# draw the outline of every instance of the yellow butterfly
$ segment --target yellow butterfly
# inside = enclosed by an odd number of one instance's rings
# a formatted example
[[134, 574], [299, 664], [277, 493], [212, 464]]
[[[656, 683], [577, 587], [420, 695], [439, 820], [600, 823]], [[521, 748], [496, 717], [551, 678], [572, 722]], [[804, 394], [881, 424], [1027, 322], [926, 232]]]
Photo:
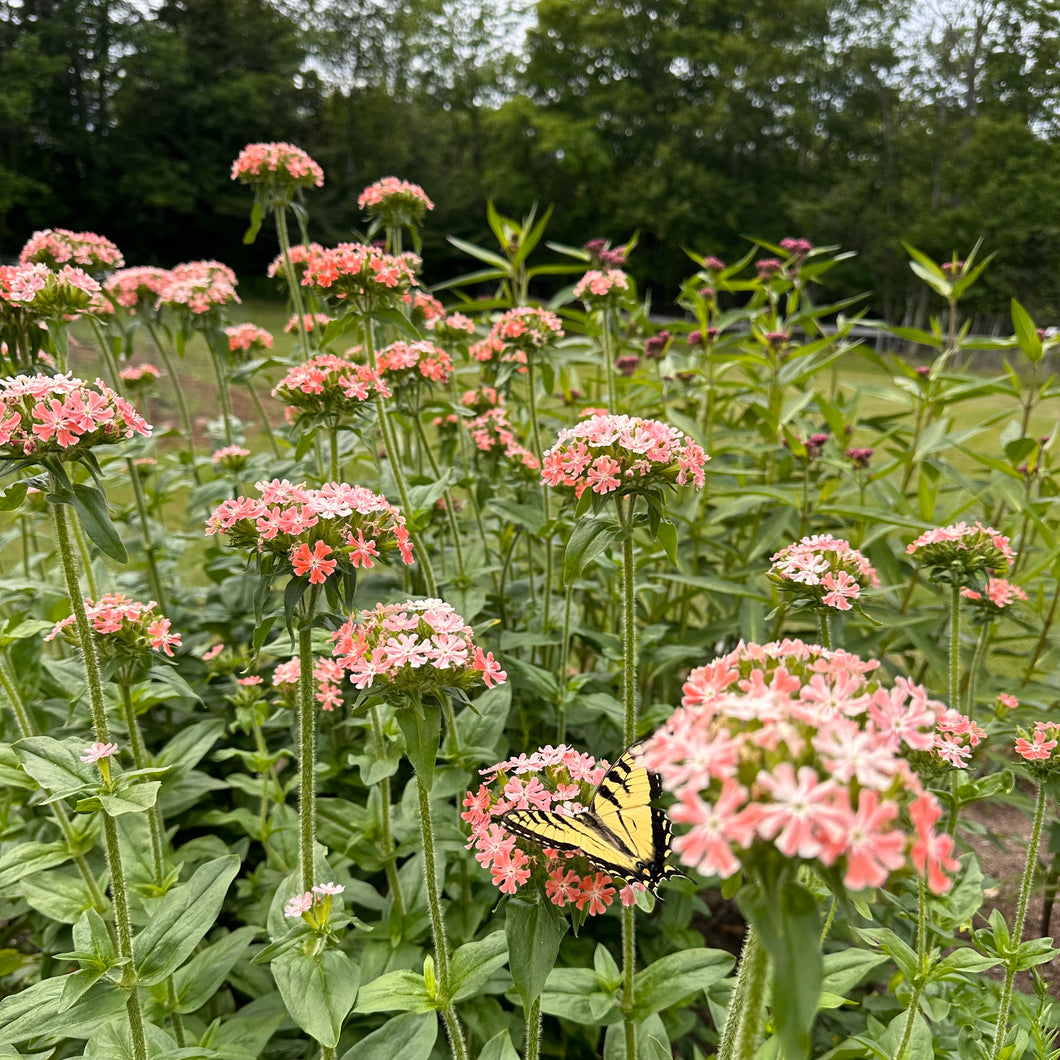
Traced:
[[666, 867], [665, 860], [669, 851], [670, 829], [665, 812], [650, 805], [661, 792], [659, 777], [642, 764], [644, 740], [627, 749], [607, 772], [592, 797], [586, 811], [574, 816], [536, 809], [511, 810], [501, 816], [500, 822], [509, 832], [544, 847], [581, 854], [603, 870], [630, 883], [641, 883], [654, 892], [660, 882], [679, 873]]

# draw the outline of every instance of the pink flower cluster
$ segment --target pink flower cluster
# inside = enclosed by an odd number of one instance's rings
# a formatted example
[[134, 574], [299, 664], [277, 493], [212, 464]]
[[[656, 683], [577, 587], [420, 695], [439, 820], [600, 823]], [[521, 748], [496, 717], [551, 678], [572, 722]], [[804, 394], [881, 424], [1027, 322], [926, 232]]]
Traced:
[[66, 265], [53, 269], [43, 264], [30, 264], [0, 267], [0, 317], [22, 314], [42, 318], [59, 319], [82, 313], [107, 314], [111, 308], [103, 296], [100, 284], [84, 270], [76, 266]]
[[560, 433], [556, 445], [543, 455], [542, 479], [548, 486], [572, 488], [579, 499], [587, 487], [599, 495], [616, 493], [620, 496], [663, 484], [692, 485], [698, 489], [704, 485], [707, 456], [701, 446], [685, 437], [680, 430], [659, 421], [628, 415], [595, 415]]
[[391, 391], [380, 375], [368, 366], [327, 353], [322, 353], [290, 369], [272, 390], [272, 394], [301, 414], [343, 418], [357, 412], [364, 402], [375, 395], [391, 397]]
[[478, 451], [489, 453], [500, 453], [508, 460], [531, 471], [536, 471], [539, 466], [538, 458], [519, 442], [503, 405], [498, 405], [465, 422], [466, 426]]
[[527, 306], [518, 306], [504, 313], [494, 324], [490, 333], [504, 343], [528, 353], [541, 349], [564, 336], [564, 332], [560, 318], [553, 312], [539, 307]]
[[410, 291], [405, 292], [402, 298], [403, 303], [410, 312], [410, 316], [413, 321], [430, 328], [432, 324], [444, 318], [445, 314], [444, 306], [436, 297], [426, 292], [418, 290]]
[[995, 614], [1003, 610], [1016, 601], [1027, 601], [1027, 594], [1021, 587], [1003, 578], [989, 577], [986, 582], [982, 592], [969, 587], [961, 588], [961, 596], [978, 604], [981, 609], [988, 613]]
[[794, 595], [797, 601], [812, 607], [849, 611], [865, 587], [879, 587], [879, 580], [875, 570], [861, 552], [851, 546], [847, 541], [825, 534], [805, 537], [774, 554], [768, 576], [780, 590]]
[[124, 262], [121, 252], [111, 240], [92, 232], [79, 232], [58, 228], [34, 232], [20, 252], [19, 259], [20, 264], [42, 264], [53, 269], [58, 269], [65, 265], [73, 265], [92, 273], [121, 268]]
[[171, 281], [171, 270], [148, 266], [142, 266], [120, 270], [109, 277], [104, 283], [104, 290], [108, 298], [118, 305], [130, 310], [153, 308], [165, 286]]
[[247, 460], [251, 455], [250, 450], [238, 445], [230, 445], [215, 450], [211, 455], [212, 462], [228, 472], [239, 472], [246, 466]]
[[[96, 637], [96, 642], [105, 659], [134, 664], [141, 663], [148, 650], [160, 652], [170, 657], [174, 655], [173, 648], [181, 645], [181, 634], [171, 632], [171, 621], [156, 612], [157, 604], [153, 601], [143, 604], [118, 593], [105, 594], [97, 603], [86, 598], [83, 604], [85, 614]], [[71, 615], [57, 623], [44, 639], [49, 642], [61, 633], [73, 644], [79, 645], [75, 616]]]
[[380, 215], [385, 218], [394, 214], [407, 216], [420, 221], [426, 212], [434, 209], [434, 204], [419, 185], [388, 175], [365, 188], [358, 198], [358, 207], [370, 214]]
[[506, 680], [507, 675], [492, 655], [473, 643], [471, 628], [451, 606], [437, 598], [375, 607], [352, 616], [333, 634], [335, 658], [357, 688], [363, 690], [382, 685], [395, 692], [417, 691], [424, 694], [450, 688], [467, 689], [481, 681], [489, 688]]
[[171, 270], [169, 279], [159, 293], [156, 309], [164, 307], [174, 310], [188, 310], [195, 316], [200, 316], [216, 308], [241, 301], [235, 290], [238, 281], [233, 270], [216, 261], [204, 260], [179, 264]]
[[363, 487], [339, 483], [325, 483], [319, 490], [281, 480], [255, 483], [261, 499], [240, 497], [222, 502], [207, 520], [206, 535], [225, 534], [233, 546], [261, 557], [271, 557], [276, 565], [269, 568], [275, 574], [290, 572], [299, 577], [308, 577], [311, 584], [324, 584], [340, 567], [343, 572], [372, 567], [383, 552], [396, 549], [405, 565], [413, 562], [412, 545], [403, 515], [383, 497]]
[[986, 731], [971, 719], [950, 707], [940, 712], [937, 718], [934, 745], [931, 752], [936, 758], [955, 768], [965, 769], [973, 751], [987, 736]]
[[[295, 278], [299, 280], [303, 274], [306, 263], [315, 255], [324, 251], [321, 244], [314, 242], [308, 244], [296, 244], [288, 248], [288, 256]], [[267, 277], [272, 278], [279, 276], [286, 278], [286, 264], [282, 251], [273, 260], [267, 268]]]
[[906, 550], [919, 564], [932, 568], [937, 579], [964, 584], [982, 572], [1005, 570], [1015, 558], [1009, 539], [994, 529], [977, 522], [971, 526], [963, 522], [929, 530], [907, 546]]
[[[533, 878], [551, 903], [561, 908], [570, 905], [593, 916], [604, 913], [616, 894], [610, 875], [598, 870], [584, 855], [542, 847], [506, 831], [502, 816], [510, 810], [535, 809], [573, 816], [585, 812], [594, 792], [607, 771], [608, 763], [563, 745], [546, 747], [479, 771], [485, 779], [476, 792], [468, 791], [462, 803], [466, 808], [461, 817], [470, 827], [469, 849], [474, 847], [476, 860], [491, 872], [492, 882], [502, 894], [513, 895]], [[642, 884], [622, 885], [620, 893], [622, 904], [633, 905]]]
[[586, 272], [573, 289], [574, 297], [590, 305], [610, 304], [620, 300], [629, 289], [629, 276], [623, 271], [619, 269], [594, 270]]
[[[343, 672], [336, 660], [329, 658], [319, 658], [314, 660], [312, 675], [317, 687], [315, 698], [321, 705], [321, 711], [331, 712], [342, 703], [342, 686]], [[288, 694], [296, 692], [300, 679], [301, 668], [299, 657], [294, 657], [288, 661], [277, 665], [273, 674], [273, 686]]]
[[314, 927], [321, 927], [326, 924], [334, 896], [344, 893], [344, 886], [331, 882], [315, 885], [310, 890], [292, 897], [284, 907], [283, 916], [289, 919], [303, 918]]
[[[692, 671], [683, 689], [682, 705], [646, 747], [644, 762], [679, 801], [670, 811], [671, 820], [691, 827], [672, 842], [684, 865], [727, 879], [742, 868], [760, 869], [775, 853], [841, 871], [845, 886], [853, 890], [880, 886], [910, 859], [936, 893], [951, 885], [943, 871], [955, 871], [952, 837], [933, 831], [941, 810], [934, 795], [924, 790], [905, 755], [934, 748], [940, 703], [930, 700], [922, 687], [900, 676], [889, 690], [870, 676], [879, 663], [791, 640], [764, 645], [741, 643], [734, 651]], [[903, 808], [914, 825], [911, 832], [902, 823]]]
[[303, 150], [289, 143], [272, 142], [247, 144], [231, 166], [231, 179], [244, 183], [277, 186], [296, 185], [321, 187], [325, 181], [321, 167]]
[[67, 374], [56, 376], [20, 376], [0, 380], [0, 457], [17, 458], [55, 453], [73, 458], [94, 445], [113, 443], [137, 434], [149, 437], [152, 428], [127, 401], [98, 379], [93, 385]]
[[139, 384], [145, 386], [161, 378], [161, 372], [155, 365], [148, 363], [138, 365], [130, 365], [120, 370], [119, 376], [125, 383], [135, 385]]
[[1017, 729], [1019, 735], [1015, 742], [1014, 749], [1017, 755], [1035, 767], [1033, 771], [1039, 779], [1055, 771], [1060, 761], [1060, 757], [1053, 754], [1060, 740], [1060, 723], [1043, 721], [1035, 722], [1033, 733], [1029, 733], [1021, 728]]
[[430, 341], [403, 342], [397, 341], [376, 353], [376, 365], [380, 376], [395, 387], [411, 385], [423, 380], [444, 384], [448, 382], [454, 367], [450, 355]]
[[[301, 330], [307, 333], [322, 330], [327, 327], [331, 319], [327, 314], [319, 313], [307, 313], [302, 316]], [[284, 328], [285, 333], [293, 333], [299, 330], [299, 319], [297, 314], [293, 314], [288, 320]]]
[[341, 243], [337, 247], [315, 249], [307, 256], [301, 284], [338, 298], [352, 300], [361, 310], [390, 305], [397, 307], [402, 304], [402, 295], [417, 284], [416, 275], [420, 262], [415, 254], [391, 255], [376, 247], [355, 243]]
[[427, 319], [424, 326], [434, 334], [435, 338], [444, 341], [455, 341], [464, 340], [475, 333], [475, 325], [473, 320], [464, 314], [458, 312], [438, 318]]
[[274, 340], [272, 334], [266, 330], [250, 322], [226, 327], [225, 332], [228, 339], [230, 353], [250, 355], [260, 354], [273, 347]]

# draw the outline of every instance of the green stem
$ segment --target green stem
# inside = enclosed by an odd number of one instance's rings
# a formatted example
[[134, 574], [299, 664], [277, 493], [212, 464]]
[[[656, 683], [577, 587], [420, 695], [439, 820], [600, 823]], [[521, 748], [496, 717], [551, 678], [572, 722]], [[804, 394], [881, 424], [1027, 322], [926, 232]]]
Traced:
[[[410, 521], [415, 514], [411, 506], [400, 454], [389, 418], [385, 397], [377, 393], [377, 409], [384, 444], [402, 503], [402, 513]], [[428, 596], [435, 599], [438, 594], [436, 580], [427, 550], [420, 535], [410, 529], [409, 533], [424, 575]], [[373, 369], [377, 370], [372, 326], [370, 321], [366, 321], [364, 329], [365, 345], [369, 363]]]
[[[96, 643], [85, 612], [84, 599], [80, 589], [76, 564], [71, 545], [70, 534], [64, 504], [52, 503], [51, 507], [57, 543], [66, 584], [67, 592], [76, 626], [86, 677], [91, 712], [96, 740], [105, 743], [109, 742], [109, 730], [106, 716], [100, 666]], [[52, 492], [57, 492], [62, 488], [53, 474], [51, 480]]]
[[833, 646], [830, 625], [830, 616], [826, 610], [822, 609], [818, 611], [819, 631], [821, 646], [831, 651]]
[[[447, 486], [443, 496], [454, 547], [461, 584], [466, 584], [466, 574], [460, 535], [451, 492]], [[417, 413], [412, 416], [416, 433], [420, 443], [421, 451], [426, 454], [429, 463], [433, 474], [436, 480], [441, 477], [441, 470], [425, 432], [421, 417]]]
[[959, 709], [960, 667], [959, 651], [960, 647], [960, 584], [954, 581], [951, 587], [951, 618], [949, 664], [949, 707]]
[[154, 547], [151, 536], [146, 503], [139, 472], [132, 458], [126, 458], [126, 465], [133, 488], [135, 501], [139, 520], [141, 537], [148, 566], [147, 572], [150, 591], [162, 614], [166, 609], [166, 601], [161, 578], [157, 566]]
[[[1047, 797], [1046, 786], [1042, 782], [1039, 787], [1030, 842], [1028, 846], [1015, 924], [1011, 937], [1013, 948], [1021, 944], [1032, 883], [1037, 861], [1037, 855], [1044, 819]], [[1017, 970], [1017, 958], [1014, 953], [1009, 959], [998, 1012], [998, 1016], [991, 1060], [999, 1060], [1007, 1035], [1008, 1017], [1012, 998], [1014, 978]]]
[[213, 365], [215, 377], [217, 383], [226, 445], [230, 446], [234, 444], [232, 425], [233, 414], [227, 374], [221, 357], [210, 343], [210, 358]]
[[110, 375], [110, 384], [115, 391], [124, 397], [124, 382], [121, 378], [120, 371], [101, 325], [92, 315], [87, 316], [99, 346], [104, 363], [106, 372]]
[[419, 798], [421, 836], [424, 855], [425, 879], [434, 945], [439, 996], [445, 1001], [442, 1013], [449, 1037], [454, 1060], [468, 1060], [467, 1048], [460, 1025], [451, 1005], [449, 979], [450, 972], [448, 944], [438, 888], [435, 857], [435, 845], [430, 806], [429, 790], [421, 777], [417, 773], [417, 783]]
[[913, 984], [913, 989], [902, 1039], [896, 1054], [896, 1060], [904, 1060], [911, 1041], [912, 1032], [925, 982], [930, 957], [927, 946], [926, 888], [924, 879], [921, 875], [918, 879], [917, 951], [917, 974]]
[[[381, 807], [381, 844], [383, 852], [385, 871], [396, 917], [400, 920], [404, 917], [405, 903], [396, 864], [396, 846], [392, 836], [391, 813], [391, 786], [389, 777], [383, 777], [380, 783]], [[369, 708], [376, 756], [381, 759], [385, 752], [385, 739], [378, 709], [374, 704]]]
[[303, 891], [310, 891], [314, 883], [313, 852], [316, 825], [315, 820], [315, 796], [314, 791], [316, 703], [314, 694], [313, 671], [312, 630], [307, 617], [306, 623], [299, 631], [299, 658], [300, 662], [299, 699], [299, 867]]
[[[140, 770], [148, 768], [151, 764], [136, 715], [129, 684], [121, 680], [119, 688], [124, 718], [128, 732], [133, 759], [136, 769]], [[159, 808], [157, 803], [147, 811], [155, 882], [161, 884], [164, 878], [164, 826]]]
[[965, 715], [970, 718], [974, 717], [977, 681], [986, 653], [990, 637], [991, 623], [987, 621], [982, 625], [969, 672], [964, 711]]
[[131, 915], [115, 820], [104, 812], [102, 816], [116, 928], [118, 955], [126, 961], [123, 971], [121, 984], [127, 994], [126, 1006], [129, 1020], [133, 1060], [148, 1060], [147, 1041], [133, 961]]
[[635, 1000], [634, 988], [636, 963], [635, 940], [636, 925], [635, 920], [635, 906], [623, 906], [621, 926], [622, 930], [623, 973], [623, 986], [622, 1007], [624, 1022], [625, 1056], [627, 1060], [637, 1060], [637, 1043], [636, 1036], [637, 1022], [633, 1015]]
[[292, 302], [297, 318], [297, 331], [301, 338], [305, 359], [309, 360], [312, 355], [309, 334], [305, 327], [305, 310], [302, 298], [301, 286], [296, 277], [290, 256], [290, 247], [284, 207], [280, 206], [275, 208], [274, 216], [277, 233], [285, 268], [285, 277], [291, 294]]
[[601, 312], [601, 318], [602, 326], [601, 335], [602, 355], [605, 363], [608, 404], [608, 411], [614, 414], [618, 414], [613, 348], [610, 321], [610, 309], [605, 307]]
[[258, 417], [258, 421], [267, 436], [270, 446], [275, 457], [280, 458], [281, 454], [275, 433], [256, 389], [251, 378], [247, 378], [245, 382], [255, 408]]
[[336, 426], [331, 426], [328, 431], [329, 443], [329, 460], [330, 482], [340, 482], [340, 466], [338, 436], [338, 430]]
[[[573, 586], [568, 586], [565, 595], [564, 624], [561, 648], [561, 659], [559, 675], [559, 689], [561, 698], [567, 687], [570, 646], [570, 632], [573, 590]], [[557, 731], [556, 744], [562, 743], [565, 738], [566, 718], [564, 705], [561, 701], [558, 708]]]
[[28, 584], [32, 577], [30, 558], [31, 554], [30, 534], [28, 522], [28, 517], [26, 511], [20, 511], [18, 516], [19, 522], [22, 551], [22, 560], [23, 574]]
[[768, 955], [753, 927], [748, 926], [735, 984], [731, 996], [716, 1060], [753, 1060], [762, 1033], [769, 966]]
[[[637, 701], [636, 672], [637, 668], [636, 651], [636, 578], [633, 533], [633, 517], [635, 497], [629, 499], [628, 515], [623, 521], [626, 532], [623, 544], [622, 577], [623, 593], [623, 650], [624, 668], [623, 673], [624, 739], [627, 747], [636, 739]], [[621, 502], [619, 500], [619, 516], [623, 520]]]
[[190, 468], [197, 485], [201, 485], [195, 457], [194, 434], [190, 413], [175, 361], [167, 343], [163, 341], [155, 324], [147, 318], [148, 330], [162, 359], [175, 391], [180, 416], [185, 435]]
[[524, 1060], [539, 1060], [540, 1054], [540, 1045], [542, 1025], [541, 1012], [541, 1000], [539, 995], [531, 1004], [525, 1015], [525, 1045]]
[[72, 526], [72, 533], [77, 545], [89, 590], [89, 596], [94, 602], [99, 600], [99, 591], [92, 565], [91, 555], [81, 527], [79, 519], [74, 519]]

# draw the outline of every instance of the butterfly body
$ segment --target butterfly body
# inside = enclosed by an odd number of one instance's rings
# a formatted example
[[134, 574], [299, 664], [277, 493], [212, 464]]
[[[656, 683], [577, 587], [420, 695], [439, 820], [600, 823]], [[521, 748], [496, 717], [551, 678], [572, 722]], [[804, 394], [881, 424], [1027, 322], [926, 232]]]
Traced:
[[582, 854], [601, 869], [630, 883], [640, 883], [653, 892], [662, 880], [677, 874], [664, 865], [670, 841], [670, 827], [664, 811], [650, 805], [661, 792], [659, 778], [642, 764], [642, 741], [629, 747], [607, 772], [592, 797], [586, 812], [574, 815], [535, 809], [510, 810], [500, 818], [500, 823], [511, 833], [546, 848]]

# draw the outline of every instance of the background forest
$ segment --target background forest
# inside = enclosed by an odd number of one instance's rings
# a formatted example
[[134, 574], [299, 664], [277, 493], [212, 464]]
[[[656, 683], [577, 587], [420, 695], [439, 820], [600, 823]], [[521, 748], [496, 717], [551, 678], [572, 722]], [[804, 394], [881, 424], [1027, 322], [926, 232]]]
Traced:
[[226, 261], [247, 279], [264, 272], [264, 246], [240, 249], [246, 198], [228, 179], [229, 162], [248, 140], [290, 140], [321, 162], [329, 182], [314, 201], [313, 236], [328, 244], [348, 237], [359, 221], [355, 195], [369, 182], [390, 172], [421, 184], [438, 204], [424, 233], [429, 283], [466, 270], [466, 258], [445, 242], [447, 233], [484, 243], [487, 199], [509, 216], [552, 203], [551, 240], [576, 244], [598, 235], [620, 242], [640, 231], [632, 272], [662, 310], [689, 266], [682, 247], [735, 259], [748, 237], [798, 236], [856, 251], [834, 294], [874, 291], [870, 312], [894, 323], [923, 321], [930, 306], [906, 263], [900, 238], [941, 259], [981, 238], [998, 256], [966, 308], [979, 315], [975, 330], [988, 332], [1014, 293], [1043, 325], [1060, 318], [1060, 4], [1047, 0], [718, 0], [550, 0], [521, 5], [500, 0], [305, 0], [183, 0], [143, 3], [104, 0], [16, 0], [0, 6], [0, 257], [11, 258], [33, 230], [57, 225], [106, 232], [134, 263], [172, 264], [233, 248]]

